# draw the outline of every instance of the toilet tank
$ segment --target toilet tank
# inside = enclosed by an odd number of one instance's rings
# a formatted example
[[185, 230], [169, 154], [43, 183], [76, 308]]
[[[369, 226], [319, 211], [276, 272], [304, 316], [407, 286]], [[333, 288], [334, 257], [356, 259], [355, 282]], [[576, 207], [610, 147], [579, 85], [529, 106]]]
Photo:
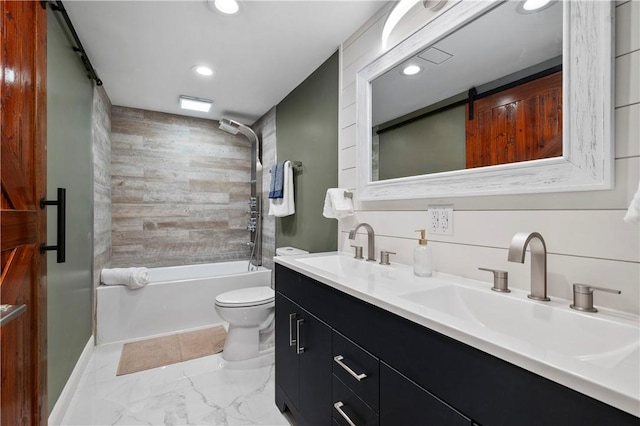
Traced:
[[281, 247], [276, 249], [276, 256], [296, 255], [309, 254], [309, 252], [298, 248], [286, 246], [287, 247]]

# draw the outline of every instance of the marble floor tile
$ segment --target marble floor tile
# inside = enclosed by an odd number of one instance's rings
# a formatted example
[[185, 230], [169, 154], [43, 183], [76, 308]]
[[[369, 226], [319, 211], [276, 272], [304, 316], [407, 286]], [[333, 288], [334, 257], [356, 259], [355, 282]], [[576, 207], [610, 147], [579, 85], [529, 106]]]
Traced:
[[270, 361], [261, 367], [242, 369], [224, 368], [224, 362], [219, 354], [158, 368], [116, 377], [122, 344], [111, 344], [96, 347], [63, 419], [63, 425], [251, 425], [290, 426], [291, 422], [275, 407], [274, 366]]

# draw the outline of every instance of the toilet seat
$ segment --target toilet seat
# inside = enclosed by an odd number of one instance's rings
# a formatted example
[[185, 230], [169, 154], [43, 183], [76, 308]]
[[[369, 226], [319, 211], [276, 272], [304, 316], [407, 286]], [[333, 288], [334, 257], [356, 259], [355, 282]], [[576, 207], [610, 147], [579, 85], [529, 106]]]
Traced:
[[275, 292], [269, 287], [263, 286], [235, 290], [223, 293], [219, 295], [215, 298], [215, 305], [222, 307], [234, 308], [253, 307], [273, 303], [275, 299]]

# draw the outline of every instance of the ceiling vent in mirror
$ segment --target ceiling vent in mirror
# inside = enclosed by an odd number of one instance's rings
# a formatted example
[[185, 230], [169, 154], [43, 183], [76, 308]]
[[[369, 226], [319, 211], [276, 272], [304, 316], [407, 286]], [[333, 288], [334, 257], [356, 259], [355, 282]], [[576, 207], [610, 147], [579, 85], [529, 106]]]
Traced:
[[436, 64], [440, 64], [453, 57], [453, 55], [434, 47], [430, 47], [417, 56], [422, 59], [429, 62]]

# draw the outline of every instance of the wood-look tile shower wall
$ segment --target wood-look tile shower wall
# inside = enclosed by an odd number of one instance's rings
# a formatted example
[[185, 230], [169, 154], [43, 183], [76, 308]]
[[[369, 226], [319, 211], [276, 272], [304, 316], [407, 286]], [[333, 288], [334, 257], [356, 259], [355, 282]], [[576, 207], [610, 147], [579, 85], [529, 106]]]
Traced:
[[249, 234], [247, 230], [250, 184], [251, 146], [247, 138], [241, 135], [234, 136], [218, 130], [218, 121], [193, 118], [129, 108], [114, 106], [112, 110], [112, 158], [111, 162], [112, 194], [112, 267], [147, 266], [167, 266], [248, 259]]

